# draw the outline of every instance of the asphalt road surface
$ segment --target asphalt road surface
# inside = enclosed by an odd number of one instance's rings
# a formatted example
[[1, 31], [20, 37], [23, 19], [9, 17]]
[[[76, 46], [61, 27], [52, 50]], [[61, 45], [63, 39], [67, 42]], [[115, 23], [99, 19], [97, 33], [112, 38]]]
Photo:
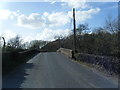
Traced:
[[50, 52], [46, 53], [41, 53], [35, 56], [34, 58], [30, 59], [27, 63], [22, 65], [10, 74], [8, 76], [4, 77], [3, 78], [3, 88], [117, 88], [118, 86], [110, 80], [94, 72], [90, 69], [89, 68], [79, 64], [78, 63], [73, 61], [70, 59], [59, 53], [53, 52]]

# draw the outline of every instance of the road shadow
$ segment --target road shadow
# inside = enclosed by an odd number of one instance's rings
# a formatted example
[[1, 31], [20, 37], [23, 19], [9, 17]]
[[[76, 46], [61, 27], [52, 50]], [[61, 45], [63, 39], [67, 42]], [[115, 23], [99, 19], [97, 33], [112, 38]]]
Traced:
[[30, 75], [27, 73], [27, 72], [28, 69], [32, 69], [34, 65], [33, 63], [26, 63], [22, 65], [15, 70], [11, 73], [5, 77], [3, 77], [2, 84], [2, 86], [3, 90], [5, 90], [9, 89], [14, 90], [15, 88], [18, 89], [16, 88], [21, 88], [21, 84], [26, 80], [26, 76]]

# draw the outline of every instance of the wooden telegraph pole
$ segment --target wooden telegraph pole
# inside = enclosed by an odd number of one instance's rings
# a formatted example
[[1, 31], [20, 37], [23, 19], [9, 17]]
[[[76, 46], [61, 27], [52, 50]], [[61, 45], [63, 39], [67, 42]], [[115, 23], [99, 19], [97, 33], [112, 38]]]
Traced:
[[75, 8], [73, 8], [73, 19], [74, 31], [74, 52], [76, 52], [76, 27], [75, 14]]

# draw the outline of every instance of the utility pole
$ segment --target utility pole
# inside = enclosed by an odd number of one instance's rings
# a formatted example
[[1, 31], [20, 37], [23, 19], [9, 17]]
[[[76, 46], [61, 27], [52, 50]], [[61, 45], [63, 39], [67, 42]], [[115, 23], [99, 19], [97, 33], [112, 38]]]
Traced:
[[[120, 57], [119, 55], [120, 53], [120, 12], [118, 12], [118, 51], [119, 49], [118, 53], [118, 57]], [[118, 3], [118, 11], [120, 11], [120, 0]], [[118, 64], [119, 62], [120, 62], [119, 60]], [[120, 69], [120, 68], [119, 67], [119, 69]], [[120, 87], [120, 86], [119, 85], [119, 87]], [[119, 65], [120, 65], [120, 64], [119, 64]]]
[[75, 14], [75, 8], [73, 8], [73, 19], [74, 31], [74, 52], [76, 52], [76, 27]]

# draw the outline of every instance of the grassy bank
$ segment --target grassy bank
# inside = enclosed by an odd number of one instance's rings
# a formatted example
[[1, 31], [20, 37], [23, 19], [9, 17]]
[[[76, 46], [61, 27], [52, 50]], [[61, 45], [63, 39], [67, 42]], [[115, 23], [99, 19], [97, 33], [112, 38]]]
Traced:
[[40, 52], [36, 50], [34, 50], [24, 51], [20, 52], [16, 50], [15, 51], [7, 52], [3, 52], [2, 55], [2, 74], [5, 75], [12, 71], [13, 70], [20, 65], [26, 62]]
[[107, 56], [103, 56], [90, 54], [80, 53], [76, 53], [74, 56], [76, 60], [87, 64], [87, 63], [93, 66], [93, 67], [97, 67], [96, 66], [100, 68], [98, 69], [103, 69], [107, 71], [110, 75], [114, 74], [118, 75], [119, 74], [118, 69], [119, 67], [118, 66], [119, 62], [118, 64], [119, 60], [119, 58], [110, 56], [109, 57]]

